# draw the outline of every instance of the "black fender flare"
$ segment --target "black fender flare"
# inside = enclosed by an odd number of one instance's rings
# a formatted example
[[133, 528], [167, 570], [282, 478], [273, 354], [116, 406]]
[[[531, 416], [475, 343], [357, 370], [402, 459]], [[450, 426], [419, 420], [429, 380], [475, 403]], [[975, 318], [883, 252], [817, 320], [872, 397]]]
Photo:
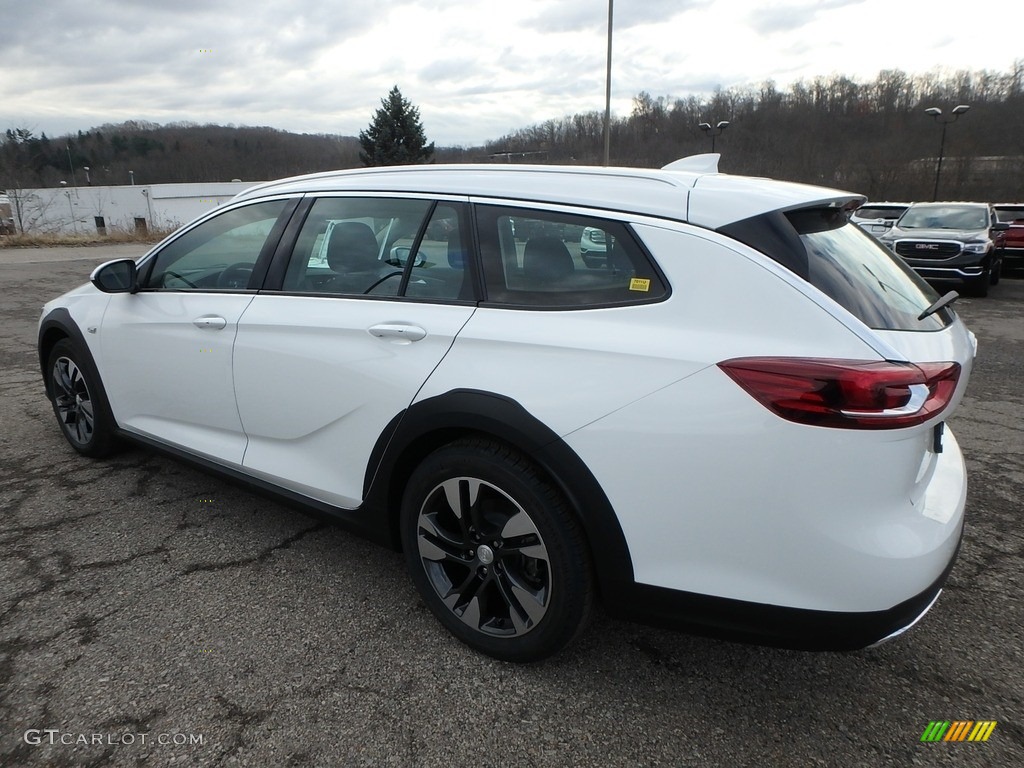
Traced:
[[566, 497], [582, 526], [589, 543], [599, 589], [606, 602], [616, 603], [634, 584], [634, 571], [625, 536], [610, 502], [597, 480], [579, 456], [554, 432], [512, 398], [480, 390], [458, 389], [417, 402], [394, 418], [378, 439], [368, 463], [364, 480], [365, 507], [381, 511], [391, 528], [390, 538], [395, 548], [399, 548], [398, 515], [406, 478], [424, 457], [444, 444], [468, 435], [492, 437], [521, 451], [537, 464]]
[[99, 399], [113, 419], [113, 412], [106, 394], [102, 379], [88, 344], [80, 328], [65, 307], [59, 307], [51, 311], [42, 321], [39, 328], [37, 348], [40, 368], [47, 396], [51, 401], [53, 396], [47, 368], [50, 351], [59, 338], [70, 338], [82, 357], [78, 362], [85, 370], [91, 381], [95, 383], [93, 397]]

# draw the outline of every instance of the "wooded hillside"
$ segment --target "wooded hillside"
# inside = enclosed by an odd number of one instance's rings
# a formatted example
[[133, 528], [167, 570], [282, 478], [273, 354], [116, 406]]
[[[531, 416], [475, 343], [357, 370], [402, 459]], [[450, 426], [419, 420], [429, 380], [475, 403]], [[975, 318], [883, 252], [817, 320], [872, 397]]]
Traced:
[[[1024, 58], [1011, 71], [913, 75], [898, 71], [882, 71], [873, 82], [860, 83], [841, 75], [822, 77], [781, 90], [769, 81], [758, 87], [721, 90], [709, 98], [636, 95], [630, 115], [612, 119], [611, 164], [656, 167], [686, 155], [710, 151], [711, 140], [697, 124], [730, 122], [715, 140], [723, 171], [822, 184], [864, 193], [874, 200], [918, 200], [931, 199], [942, 126], [923, 110], [938, 106], [947, 120], [954, 105], [967, 104], [971, 109], [947, 127], [940, 199], [1024, 200]], [[128, 122], [55, 138], [21, 127], [9, 127], [0, 138], [0, 188], [53, 187], [63, 181], [86, 185], [86, 166], [91, 184], [129, 184], [131, 170], [136, 184], [241, 180], [257, 181], [310, 172], [361, 166], [356, 137], [288, 133], [274, 128]], [[521, 129], [476, 148], [437, 148], [434, 162], [519, 162], [601, 164], [603, 151], [602, 114], [596, 111], [556, 119]]]
[[[971, 109], [947, 127], [939, 198], [1024, 201], [1024, 62], [1019, 59], [1011, 73], [962, 72], [944, 77], [935, 74], [914, 76], [900, 71], [882, 71], [872, 83], [858, 83], [844, 76], [821, 77], [781, 91], [770, 81], [755, 89], [728, 89], [709, 98], [691, 97], [675, 99], [642, 93], [634, 98], [632, 114], [612, 124], [611, 164], [658, 167], [686, 155], [710, 151], [711, 139], [697, 127], [701, 123], [731, 123], [715, 139], [722, 172], [761, 176], [834, 186], [862, 193], [875, 200], [931, 200], [942, 128], [924, 109], [938, 106], [947, 120], [954, 106], [966, 103]], [[603, 151], [602, 114], [595, 112], [545, 122], [516, 132], [488, 144], [489, 153], [505, 152], [513, 162], [522, 157], [534, 162], [601, 164]]]

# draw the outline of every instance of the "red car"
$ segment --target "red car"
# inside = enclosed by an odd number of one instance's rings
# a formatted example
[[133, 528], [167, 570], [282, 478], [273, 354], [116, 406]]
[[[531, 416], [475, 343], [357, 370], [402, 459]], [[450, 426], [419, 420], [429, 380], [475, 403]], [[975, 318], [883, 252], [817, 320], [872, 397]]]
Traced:
[[999, 221], [1009, 223], [1009, 229], [1005, 232], [1006, 238], [1003, 247], [1003, 254], [1004, 262], [1007, 267], [1024, 267], [1024, 204], [994, 204], [994, 209]]

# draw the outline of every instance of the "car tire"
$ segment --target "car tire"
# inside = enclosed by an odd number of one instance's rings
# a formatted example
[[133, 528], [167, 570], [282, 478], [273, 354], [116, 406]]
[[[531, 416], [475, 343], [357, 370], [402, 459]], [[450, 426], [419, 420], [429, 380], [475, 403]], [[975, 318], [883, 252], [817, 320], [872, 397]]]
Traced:
[[411, 475], [403, 495], [400, 524], [403, 549], [412, 579], [431, 611], [453, 635], [470, 647], [501, 661], [534, 662], [556, 653], [575, 639], [587, 622], [594, 596], [591, 560], [584, 534], [563, 496], [526, 456], [504, 445], [484, 439], [466, 439], [444, 446], [427, 457]]
[[55, 344], [48, 357], [47, 372], [52, 407], [63, 434], [72, 447], [82, 455], [99, 458], [112, 454], [117, 446], [114, 422], [100, 390], [100, 382], [91, 375], [92, 366], [84, 363], [86, 358], [70, 339], [62, 339]]
[[1000, 256], [998, 259], [990, 269], [990, 274], [989, 283], [992, 287], [999, 284], [1001, 278], [1002, 266], [1002, 259]]

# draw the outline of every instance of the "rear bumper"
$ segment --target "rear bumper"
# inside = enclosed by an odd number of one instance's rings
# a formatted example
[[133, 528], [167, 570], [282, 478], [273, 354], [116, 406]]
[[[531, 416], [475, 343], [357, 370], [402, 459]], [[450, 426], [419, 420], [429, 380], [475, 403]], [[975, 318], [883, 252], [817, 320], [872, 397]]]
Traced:
[[[744, 393], [720, 386], [705, 389], [699, 379], [717, 375], [709, 370], [663, 390], [571, 435], [572, 448], [593, 468], [621, 522], [634, 568], [634, 582], [617, 595], [602, 594], [609, 613], [626, 618], [730, 639], [796, 649], [849, 650], [869, 646], [913, 625], [934, 601], [954, 564], [962, 535], [966, 497], [966, 466], [952, 431], [943, 432], [941, 452], [935, 453], [936, 428], [895, 430], [887, 434], [835, 430], [784, 423], [753, 410], [761, 407]], [[933, 339], [938, 347], [927, 359], [964, 359], [967, 351], [948, 349]], [[686, 397], [705, 403], [702, 414], [673, 406]], [[721, 435], [715, 414], [728, 414], [730, 431]]]
[[914, 626], [934, 605], [955, 563], [958, 548], [940, 575], [926, 590], [886, 610], [854, 613], [798, 609], [687, 593], [646, 585], [637, 585], [627, 607], [609, 612], [626, 619], [715, 638], [803, 651], [853, 651], [880, 644], [896, 637]]

